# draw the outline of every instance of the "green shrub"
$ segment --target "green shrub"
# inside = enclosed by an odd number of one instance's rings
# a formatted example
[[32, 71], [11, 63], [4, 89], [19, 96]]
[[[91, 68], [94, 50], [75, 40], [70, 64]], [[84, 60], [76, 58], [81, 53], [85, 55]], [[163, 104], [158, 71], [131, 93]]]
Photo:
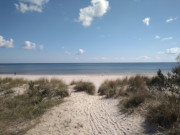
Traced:
[[94, 95], [96, 91], [95, 88], [96, 87], [92, 84], [94, 83], [88, 82], [79, 81], [79, 83], [78, 81], [74, 87], [74, 89], [78, 92], [84, 91], [91, 95]]
[[161, 87], [164, 87], [168, 82], [167, 83], [168, 78], [164, 75], [160, 69], [159, 69], [156, 76], [153, 77], [150, 83], [151, 86], [158, 86], [159, 88], [157, 89], [161, 90]]
[[179, 81], [180, 83], [180, 65], [175, 67], [172, 69], [172, 74], [171, 78], [173, 83], [177, 84], [179, 87], [180, 85]]

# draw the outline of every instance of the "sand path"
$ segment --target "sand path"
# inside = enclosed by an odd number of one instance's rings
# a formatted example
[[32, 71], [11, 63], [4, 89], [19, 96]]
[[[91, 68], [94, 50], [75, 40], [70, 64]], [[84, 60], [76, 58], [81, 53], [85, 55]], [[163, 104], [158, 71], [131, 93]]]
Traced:
[[142, 124], [144, 120], [141, 116], [138, 117], [128, 116], [120, 112], [117, 106], [119, 100], [113, 99], [105, 99], [101, 96], [92, 96], [85, 93], [72, 92], [70, 97], [66, 98], [64, 103], [58, 106], [53, 108], [49, 111], [41, 118], [41, 122], [34, 128], [29, 130], [26, 135], [96, 135], [100, 134], [105, 135], [125, 135], [144, 134]]

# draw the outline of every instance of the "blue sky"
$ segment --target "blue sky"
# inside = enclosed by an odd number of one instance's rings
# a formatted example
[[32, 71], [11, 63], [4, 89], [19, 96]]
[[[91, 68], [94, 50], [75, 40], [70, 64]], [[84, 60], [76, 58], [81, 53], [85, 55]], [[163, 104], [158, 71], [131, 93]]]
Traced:
[[180, 0], [0, 0], [0, 63], [23, 63], [76, 62], [171, 62], [175, 61], [176, 56], [180, 53]]

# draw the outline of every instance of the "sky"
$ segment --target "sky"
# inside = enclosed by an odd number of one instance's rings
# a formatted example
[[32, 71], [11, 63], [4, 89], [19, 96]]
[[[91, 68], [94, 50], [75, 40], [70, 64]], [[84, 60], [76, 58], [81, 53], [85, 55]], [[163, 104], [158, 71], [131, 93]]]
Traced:
[[81, 62], [174, 62], [176, 57], [180, 52], [180, 0], [0, 0], [0, 63], [58, 63]]

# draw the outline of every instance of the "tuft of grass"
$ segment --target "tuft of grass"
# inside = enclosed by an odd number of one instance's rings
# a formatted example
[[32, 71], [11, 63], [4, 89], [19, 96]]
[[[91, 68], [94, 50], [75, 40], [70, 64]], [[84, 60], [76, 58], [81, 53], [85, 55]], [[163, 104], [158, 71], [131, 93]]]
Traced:
[[107, 79], [104, 83], [103, 82], [99, 88], [98, 93], [101, 95], [106, 95], [107, 98], [116, 97], [118, 97], [124, 95], [130, 95], [127, 93], [136, 93], [138, 92], [147, 93], [147, 88], [148, 90], [147, 83], [149, 83], [150, 79], [148, 77], [144, 77], [139, 75], [134, 76], [136, 77], [130, 77], [129, 79], [127, 78], [121, 80], [119, 79], [112, 81], [108, 81]]
[[129, 85], [128, 91], [135, 93], [138, 92], [143, 92], [147, 91], [148, 87], [147, 89], [147, 82], [150, 80], [148, 78], [143, 76], [137, 75], [134, 77], [130, 77], [128, 81], [128, 85]]
[[107, 98], [116, 97], [118, 97], [122, 92], [123, 86], [127, 85], [128, 80], [126, 79], [128, 78], [126, 78], [122, 80], [118, 79], [113, 81], [112, 80], [108, 81], [110, 80], [107, 80], [103, 83], [101, 85], [98, 90], [98, 93], [101, 95], [106, 95]]
[[[31, 81], [29, 83], [29, 89], [24, 94], [13, 97], [8, 96], [0, 97], [0, 134], [4, 134], [8, 135], [15, 134], [20, 134], [25, 133], [25, 132], [28, 128], [32, 126], [33, 125], [28, 125], [26, 127], [18, 129], [18, 130], [14, 128], [13, 130], [13, 127], [23, 124], [24, 125], [32, 120], [36, 119], [37, 118], [43, 114], [47, 109], [62, 102], [64, 97], [68, 96], [69, 95], [68, 90], [68, 86], [63, 82], [61, 80], [53, 79], [49, 81], [46, 79], [39, 79], [41, 80], [33, 81], [35, 82]], [[6, 83], [10, 84], [13, 81], [10, 79], [6, 79]], [[58, 97], [59, 98], [54, 98], [54, 97]]]
[[124, 108], [127, 109], [137, 108], [139, 105], [145, 101], [145, 97], [142, 95], [134, 95], [132, 96], [126, 100], [123, 104]]
[[147, 121], [148, 121], [157, 126], [160, 127], [167, 129], [172, 128], [173, 126], [177, 121], [180, 117], [180, 99], [174, 96], [167, 96], [169, 97], [164, 97], [164, 99], [161, 99], [161, 103], [157, 106], [153, 107], [151, 107], [147, 115]]
[[77, 81], [74, 87], [74, 89], [78, 92], [84, 91], [91, 95], [95, 95], [95, 91], [96, 92], [94, 84], [90, 82], [86, 82], [80, 81], [78, 83]]
[[0, 78], [0, 92], [4, 92], [7, 96], [8, 93], [12, 93], [13, 92], [9, 92], [12, 91], [11, 88], [18, 87], [28, 83], [28, 81], [22, 78], [14, 79], [8, 77], [6, 78]]

